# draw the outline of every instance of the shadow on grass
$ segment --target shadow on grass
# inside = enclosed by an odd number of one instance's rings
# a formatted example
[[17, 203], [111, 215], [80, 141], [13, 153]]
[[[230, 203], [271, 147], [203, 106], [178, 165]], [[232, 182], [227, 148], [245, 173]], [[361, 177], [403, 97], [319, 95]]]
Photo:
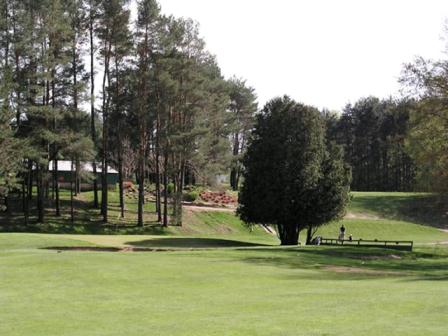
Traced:
[[[411, 252], [394, 251], [375, 248], [334, 248], [310, 247], [309, 248], [287, 249], [257, 249], [257, 255], [245, 257], [244, 261], [253, 264], [273, 266], [285, 268], [313, 270], [323, 270], [318, 276], [312, 274], [304, 276], [319, 280], [338, 279], [343, 280], [366, 279], [374, 277], [403, 277], [408, 281], [427, 280], [448, 281], [448, 249], [442, 249], [437, 251]], [[249, 249], [247, 253], [253, 253]]]
[[404, 220], [419, 224], [424, 224], [430, 226], [441, 228], [448, 226], [448, 217], [446, 216], [448, 209], [448, 196], [444, 195], [428, 194], [418, 195], [414, 194], [409, 196], [387, 195], [363, 196], [355, 195], [352, 200], [352, 204], [355, 208], [368, 209], [377, 213], [386, 218], [400, 220]]
[[220, 248], [251, 247], [268, 246], [268, 245], [232, 240], [223, 239], [205, 238], [159, 238], [161, 239], [156, 239], [128, 242], [124, 244], [137, 247], [148, 247], [171, 248]]
[[10, 210], [6, 213], [0, 213], [0, 232], [42, 233], [59, 234], [99, 234], [122, 235], [132, 234], [164, 235], [169, 233], [159, 223], [146, 221], [148, 225], [144, 227], [140, 227], [136, 225], [136, 221], [129, 216], [133, 215], [128, 213], [125, 219], [116, 218], [116, 214], [112, 212], [113, 210], [113, 205], [109, 206], [110, 214], [110, 223], [104, 224], [98, 209], [93, 209], [91, 202], [75, 199], [74, 202], [75, 219], [72, 224], [70, 217], [70, 201], [65, 199], [61, 199], [61, 216], [56, 217], [49, 200], [45, 213], [45, 223], [41, 224], [37, 223], [37, 211], [35, 197], [30, 203], [30, 212], [29, 223], [25, 225], [25, 220], [22, 211], [22, 204], [17, 195], [13, 195], [10, 201]]

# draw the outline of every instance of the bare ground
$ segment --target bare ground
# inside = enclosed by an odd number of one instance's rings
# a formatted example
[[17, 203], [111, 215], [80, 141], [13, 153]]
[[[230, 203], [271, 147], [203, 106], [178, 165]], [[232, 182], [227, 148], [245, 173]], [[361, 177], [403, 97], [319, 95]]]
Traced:
[[373, 275], [404, 275], [403, 273], [391, 271], [381, 271], [369, 269], [365, 269], [357, 267], [340, 266], [330, 265], [328, 266], [323, 267], [323, 269], [334, 272], [339, 273], [345, 273]]

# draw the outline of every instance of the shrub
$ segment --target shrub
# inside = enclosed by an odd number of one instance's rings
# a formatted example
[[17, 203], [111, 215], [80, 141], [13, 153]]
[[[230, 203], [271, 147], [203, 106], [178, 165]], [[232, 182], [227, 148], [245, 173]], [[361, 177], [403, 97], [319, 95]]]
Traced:
[[174, 183], [169, 183], [167, 186], [167, 191], [169, 195], [172, 195], [174, 191]]
[[183, 200], [187, 202], [193, 202], [197, 200], [199, 196], [199, 193], [195, 191], [191, 191], [183, 194]]

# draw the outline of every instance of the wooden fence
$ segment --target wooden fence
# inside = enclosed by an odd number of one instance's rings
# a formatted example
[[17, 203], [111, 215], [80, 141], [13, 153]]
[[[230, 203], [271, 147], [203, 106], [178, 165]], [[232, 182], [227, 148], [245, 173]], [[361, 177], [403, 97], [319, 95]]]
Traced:
[[412, 251], [413, 247], [413, 241], [384, 240], [362, 240], [364, 239], [352, 240], [346, 239], [342, 240], [335, 238], [321, 238], [320, 245], [341, 246], [355, 246], [374, 247], [387, 248], [399, 250], [403, 250]]

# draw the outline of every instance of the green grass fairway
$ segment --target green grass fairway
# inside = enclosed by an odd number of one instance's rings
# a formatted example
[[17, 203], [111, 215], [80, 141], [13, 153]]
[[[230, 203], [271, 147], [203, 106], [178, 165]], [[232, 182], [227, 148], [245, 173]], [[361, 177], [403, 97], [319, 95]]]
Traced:
[[349, 207], [349, 211], [355, 213], [376, 216], [386, 219], [402, 220], [415, 223], [448, 228], [448, 200], [446, 196], [424, 193], [386, 192], [353, 192], [351, 202]]
[[[103, 226], [97, 222], [98, 214], [86, 206], [89, 195], [81, 195], [77, 222], [73, 226], [67, 222], [67, 214], [57, 220], [50, 212], [48, 225], [24, 227], [20, 221], [20, 215], [0, 216], [0, 227], [7, 231], [30, 231], [51, 233], [0, 233], [0, 336], [108, 335], [165, 335], [169, 336], [250, 335], [322, 335], [377, 335], [388, 334], [408, 336], [446, 335], [448, 322], [448, 233], [441, 230], [446, 225], [439, 199], [432, 195], [393, 193], [355, 193], [349, 210], [351, 217], [343, 220], [349, 234], [362, 239], [414, 240], [416, 248], [411, 252], [357, 247], [278, 247], [278, 239], [258, 227], [249, 230], [230, 212], [185, 212], [185, 226], [163, 229], [151, 222], [153, 204], [147, 204], [149, 226], [142, 230], [132, 225], [135, 204], [129, 201], [126, 221], [117, 220], [116, 198], [112, 192], [111, 215], [113, 225]], [[336, 237], [341, 223], [332, 223], [320, 229], [318, 234], [328, 237]]]
[[[85, 335], [208, 335], [379, 335], [383, 334], [404, 335], [445, 335], [448, 321], [448, 250], [441, 246], [426, 247], [410, 253], [371, 249], [246, 247], [169, 252], [90, 252], [58, 251], [42, 249], [47, 246], [88, 246], [87, 242], [60, 236], [0, 233], [0, 335], [16, 336]], [[112, 242], [97, 241], [91, 236], [91, 245], [111, 245]]]

